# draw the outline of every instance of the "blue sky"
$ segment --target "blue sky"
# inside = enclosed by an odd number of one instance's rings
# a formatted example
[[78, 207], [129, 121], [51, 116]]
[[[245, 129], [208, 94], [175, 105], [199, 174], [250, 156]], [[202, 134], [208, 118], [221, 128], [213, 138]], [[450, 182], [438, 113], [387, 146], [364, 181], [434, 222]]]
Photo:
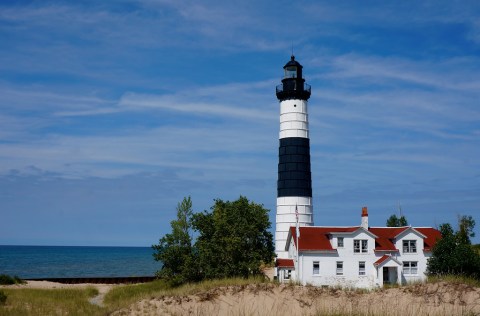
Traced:
[[475, 242], [480, 242], [480, 41], [480, 6], [477, 1], [235, 1], [139, 1], [1, 1], [0, 9], [0, 244], [149, 246], [170, 230], [177, 203], [190, 194], [196, 211], [209, 209], [214, 199], [235, 200], [242, 194], [270, 209], [272, 222], [275, 215], [279, 113], [275, 90], [292, 50], [304, 67], [304, 76], [313, 89], [309, 105], [315, 225], [359, 225], [362, 206], [368, 206], [371, 226], [382, 226], [390, 215], [398, 212], [398, 204], [413, 226], [434, 226], [448, 221], [454, 225], [459, 214], [473, 215], [477, 222]]

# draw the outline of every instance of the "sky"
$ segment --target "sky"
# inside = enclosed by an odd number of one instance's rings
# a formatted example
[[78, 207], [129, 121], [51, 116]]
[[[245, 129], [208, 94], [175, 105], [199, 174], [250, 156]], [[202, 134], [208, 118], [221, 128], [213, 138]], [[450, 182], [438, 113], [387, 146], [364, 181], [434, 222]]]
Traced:
[[309, 110], [314, 216], [315, 225], [330, 226], [359, 225], [362, 206], [368, 206], [370, 226], [384, 226], [389, 215], [402, 213], [412, 226], [434, 226], [449, 222], [455, 227], [459, 215], [472, 215], [477, 222], [473, 241], [480, 244], [480, 5], [478, 1], [183, 1], [172, 0], [102, 1], [0, 1], [0, 244], [38, 245], [151, 246], [170, 230], [170, 222], [176, 218], [176, 206], [184, 197], [191, 196], [195, 213], [210, 209], [216, 199], [235, 200], [242, 195], [270, 210], [270, 220], [275, 220], [279, 119], [279, 104], [274, 92], [292, 52], [304, 67], [304, 78], [312, 87]]

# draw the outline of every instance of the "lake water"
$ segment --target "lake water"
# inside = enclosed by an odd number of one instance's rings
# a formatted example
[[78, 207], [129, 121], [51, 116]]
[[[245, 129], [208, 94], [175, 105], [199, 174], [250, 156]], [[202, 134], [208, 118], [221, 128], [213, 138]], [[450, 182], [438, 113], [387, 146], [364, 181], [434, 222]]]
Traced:
[[119, 277], [142, 276], [153, 276], [162, 264], [153, 259], [153, 250], [149, 247], [101, 247], [79, 246], [0, 246], [0, 274], [16, 275], [22, 278], [51, 278], [74, 277]]

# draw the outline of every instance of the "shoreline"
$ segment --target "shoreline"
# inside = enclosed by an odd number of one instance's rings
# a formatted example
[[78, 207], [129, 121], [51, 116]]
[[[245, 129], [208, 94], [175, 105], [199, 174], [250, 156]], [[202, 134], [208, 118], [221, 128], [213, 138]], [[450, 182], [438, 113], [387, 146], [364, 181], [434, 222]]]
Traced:
[[65, 284], [80, 284], [84, 283], [103, 284], [123, 284], [144, 283], [156, 280], [158, 278], [155, 276], [131, 276], [127, 277], [73, 277], [51, 278], [26, 278], [21, 280], [28, 281], [46, 281]]

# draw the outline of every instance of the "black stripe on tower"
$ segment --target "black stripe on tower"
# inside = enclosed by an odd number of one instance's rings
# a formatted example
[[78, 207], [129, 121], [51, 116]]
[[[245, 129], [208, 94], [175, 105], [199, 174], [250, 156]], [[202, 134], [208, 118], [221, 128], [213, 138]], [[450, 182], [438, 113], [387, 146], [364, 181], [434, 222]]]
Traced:
[[293, 137], [280, 139], [278, 172], [277, 193], [277, 197], [295, 196], [308, 197], [312, 197], [311, 175], [309, 138]]

